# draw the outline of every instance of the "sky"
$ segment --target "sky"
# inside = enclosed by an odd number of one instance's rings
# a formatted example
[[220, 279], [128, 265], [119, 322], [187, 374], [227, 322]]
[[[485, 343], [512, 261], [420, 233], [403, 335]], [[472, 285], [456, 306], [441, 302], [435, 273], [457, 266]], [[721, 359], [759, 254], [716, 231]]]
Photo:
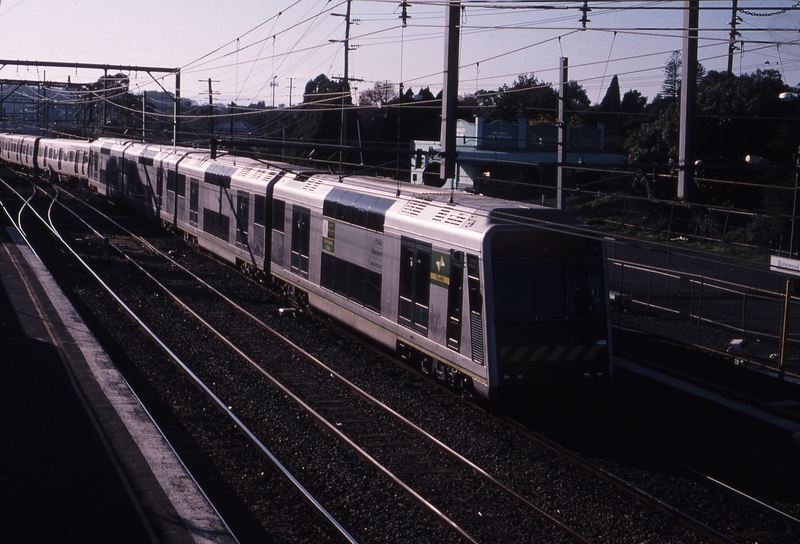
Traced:
[[[305, 83], [322, 73], [331, 79], [344, 77], [345, 0], [166, 0], [0, 0], [0, 60], [85, 63], [146, 67], [181, 68], [181, 96], [207, 104], [210, 78], [214, 103], [293, 105], [301, 102]], [[542, 81], [557, 83], [560, 57], [568, 58], [569, 77], [582, 85], [593, 104], [601, 101], [614, 75], [618, 76], [622, 94], [634, 88], [651, 101], [661, 89], [665, 64], [672, 52], [681, 50], [685, 1], [589, 1], [586, 26], [581, 23], [583, 1], [539, 0], [462, 0], [459, 94], [465, 95], [513, 84], [519, 74], [532, 74]], [[441, 90], [443, 78], [446, 4], [443, 0], [408, 0], [406, 27], [401, 18], [401, 0], [351, 0], [349, 75], [356, 93], [386, 82], [416, 91], [427, 86], [435, 94]], [[800, 85], [800, 3], [795, 0], [739, 0], [739, 35], [733, 61], [736, 75], [767, 68], [778, 70], [789, 85]], [[732, 0], [704, 0], [700, 2], [699, 60], [707, 70], [727, 70]], [[8, 65], [0, 69], [1, 80], [94, 82], [104, 74], [99, 70]], [[128, 71], [133, 92], [175, 89], [175, 77], [135, 70]]]

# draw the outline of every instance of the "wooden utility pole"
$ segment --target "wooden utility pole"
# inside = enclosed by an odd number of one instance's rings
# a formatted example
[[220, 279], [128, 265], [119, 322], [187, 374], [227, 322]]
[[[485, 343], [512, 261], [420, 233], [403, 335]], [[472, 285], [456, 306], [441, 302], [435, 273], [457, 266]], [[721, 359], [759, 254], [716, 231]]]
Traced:
[[729, 36], [728, 58], [727, 69], [727, 76], [729, 79], [732, 75], [733, 69], [733, 57], [735, 50], [735, 44], [736, 38], [739, 34], [736, 29], [738, 21], [738, 0], [732, 0], [732, 13], [730, 25], [731, 29]]

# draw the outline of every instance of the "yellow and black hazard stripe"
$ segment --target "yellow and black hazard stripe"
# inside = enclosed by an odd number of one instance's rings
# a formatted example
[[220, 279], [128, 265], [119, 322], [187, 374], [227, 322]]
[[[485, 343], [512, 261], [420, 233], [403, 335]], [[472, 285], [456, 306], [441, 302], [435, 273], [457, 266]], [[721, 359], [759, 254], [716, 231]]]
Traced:
[[528, 362], [532, 363], [543, 362], [570, 361], [592, 361], [601, 351], [606, 345], [594, 344], [596, 345], [568, 345], [546, 346], [510, 346], [500, 347], [498, 351], [498, 358], [500, 363], [511, 363]]

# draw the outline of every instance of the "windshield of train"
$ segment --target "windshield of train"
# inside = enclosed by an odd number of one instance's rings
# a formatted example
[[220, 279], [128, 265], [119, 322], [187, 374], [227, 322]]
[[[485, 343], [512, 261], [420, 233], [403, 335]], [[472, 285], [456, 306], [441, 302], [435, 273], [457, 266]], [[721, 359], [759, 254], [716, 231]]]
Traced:
[[529, 231], [525, 232], [497, 232], [492, 239], [492, 271], [496, 320], [509, 320], [605, 319], [606, 313], [601, 240], [559, 233]]

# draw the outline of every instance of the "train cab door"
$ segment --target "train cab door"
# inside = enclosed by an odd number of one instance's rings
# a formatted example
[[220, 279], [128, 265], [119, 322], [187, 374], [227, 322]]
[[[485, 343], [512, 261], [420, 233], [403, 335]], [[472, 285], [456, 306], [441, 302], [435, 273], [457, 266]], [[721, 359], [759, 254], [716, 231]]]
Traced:
[[308, 277], [309, 267], [310, 239], [310, 219], [311, 215], [309, 209], [300, 207], [294, 207], [292, 213], [291, 264], [291, 268], [293, 272], [306, 278]]

